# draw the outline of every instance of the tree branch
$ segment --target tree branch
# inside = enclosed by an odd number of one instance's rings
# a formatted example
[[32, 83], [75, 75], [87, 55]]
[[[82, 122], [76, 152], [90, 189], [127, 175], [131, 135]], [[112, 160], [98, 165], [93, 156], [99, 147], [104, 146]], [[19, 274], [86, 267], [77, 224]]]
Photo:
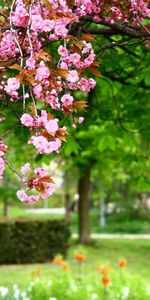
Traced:
[[[91, 17], [85, 16], [87, 17], [83, 17], [79, 20], [83, 21], [82, 20], [97, 24], [98, 25], [103, 25], [108, 27], [112, 29], [113, 34], [124, 34], [133, 37], [149, 37], [150, 39], [150, 34], [148, 31], [141, 29], [141, 27], [134, 28], [126, 25], [124, 24], [116, 23], [112, 23], [102, 18], [99, 22], [95, 22]], [[88, 31], [90, 30], [90, 33], [97, 34], [103, 34], [103, 29], [99, 28], [100, 29], [87, 29]], [[111, 33], [112, 32], [107, 30], [106, 33], [107, 34]], [[84, 30], [86, 30], [85, 28]], [[104, 32], [105, 34], [105, 31]]]

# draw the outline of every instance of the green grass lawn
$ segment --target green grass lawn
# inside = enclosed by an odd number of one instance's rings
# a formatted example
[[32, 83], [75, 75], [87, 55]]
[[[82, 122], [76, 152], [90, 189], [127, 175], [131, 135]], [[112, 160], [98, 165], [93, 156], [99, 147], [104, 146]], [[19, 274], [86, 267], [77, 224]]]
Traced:
[[[106, 225], [105, 227], [101, 227], [99, 223], [99, 212], [96, 210], [91, 210], [90, 212], [91, 224], [91, 232], [94, 233], [140, 233], [138, 234], [146, 233], [150, 233], [150, 219], [141, 220], [140, 219], [134, 220], [136, 219], [130, 220], [124, 215], [117, 216], [117, 215], [108, 216], [106, 220]], [[64, 214], [60, 214], [30, 213], [26, 208], [22, 207], [14, 206], [10, 206], [9, 209], [9, 217], [11, 218], [22, 217], [26, 217], [30, 218], [34, 217], [38, 218], [39, 217], [52, 219], [53, 218], [65, 218]], [[78, 218], [77, 213], [72, 213], [70, 228], [72, 233], [77, 233], [78, 231]], [[2, 208], [0, 205], [0, 216], [2, 216]]]
[[[8, 216], [9, 218], [26, 217], [30, 218], [34, 217], [51, 218], [63, 218], [64, 216], [64, 214], [50, 214], [52, 215], [45, 213], [31, 213], [28, 211], [29, 207], [28, 206], [26, 207], [13, 206], [9, 206], [8, 212]], [[0, 204], [0, 215], [1, 219], [3, 217], [2, 214], [2, 207]]]
[[[115, 267], [118, 260], [122, 258], [126, 258], [128, 260], [128, 264], [127, 268], [131, 275], [140, 275], [146, 282], [146, 283], [150, 284], [150, 240], [143, 240], [113, 239], [108, 240], [98, 240], [92, 241], [91, 245], [84, 247], [80, 245], [75, 241], [70, 241], [70, 248], [67, 259], [68, 264], [75, 266], [75, 262], [73, 258], [74, 253], [78, 251], [84, 252], [87, 256], [87, 260], [84, 264], [84, 269], [83, 271], [85, 274], [95, 272], [96, 265], [101, 264], [101, 265], [110, 264]], [[42, 272], [39, 276], [43, 279], [48, 280], [51, 273], [52, 263], [48, 263], [46, 264], [18, 265], [0, 266], [0, 285], [9, 286], [14, 284], [18, 284], [23, 287], [26, 287], [33, 278], [32, 272], [41, 268]]]

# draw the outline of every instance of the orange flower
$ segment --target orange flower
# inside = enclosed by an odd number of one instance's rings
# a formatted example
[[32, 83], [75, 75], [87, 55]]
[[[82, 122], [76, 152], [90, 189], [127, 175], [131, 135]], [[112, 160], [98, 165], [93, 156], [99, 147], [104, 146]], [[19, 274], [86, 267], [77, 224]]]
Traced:
[[119, 267], [125, 267], [127, 263], [127, 260], [125, 259], [123, 259], [119, 261], [118, 264]]
[[109, 278], [107, 277], [103, 277], [101, 280], [102, 284], [106, 286], [107, 284], [108, 286], [111, 282]]
[[81, 253], [76, 253], [74, 256], [74, 257], [77, 261], [81, 262], [85, 261], [87, 257], [85, 257], [87, 256]]
[[37, 269], [33, 271], [32, 274], [33, 275], [39, 275], [43, 272], [42, 271], [41, 269]]
[[102, 268], [102, 266], [101, 265], [97, 265], [96, 268], [96, 270], [100, 271]]
[[69, 271], [71, 267], [68, 265], [64, 265], [63, 267], [62, 265], [62, 270], [65, 271]]
[[64, 261], [63, 257], [56, 257], [53, 259], [53, 263], [57, 265], [59, 265], [63, 263]]
[[99, 268], [100, 274], [105, 275], [109, 273], [111, 271], [112, 267], [111, 266], [107, 266], [109, 267], [105, 267], [100, 269]]

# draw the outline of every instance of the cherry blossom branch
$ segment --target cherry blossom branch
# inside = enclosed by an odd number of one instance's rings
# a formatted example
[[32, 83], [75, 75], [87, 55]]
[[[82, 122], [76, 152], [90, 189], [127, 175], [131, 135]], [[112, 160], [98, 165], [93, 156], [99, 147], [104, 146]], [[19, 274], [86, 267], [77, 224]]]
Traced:
[[143, 27], [141, 28], [145, 28], [144, 29], [148, 34], [150, 37], [150, 32], [146, 26], [138, 19], [139, 24]]
[[[114, 30], [116, 35], [117, 33], [124, 34], [125, 34], [132, 37], [150, 37], [150, 32], [148, 31], [141, 31], [141, 29], [142, 28], [138, 27], [135, 29], [131, 26], [127, 26], [124, 24], [114, 23], [116, 22], [112, 23], [109, 21], [105, 21], [107, 20], [103, 18], [98, 22], [94, 21], [92, 17], [88, 16], [80, 18], [81, 21], [84, 20], [88, 22], [94, 23], [98, 25], [102, 25], [107, 26]], [[98, 28], [100, 29], [87, 29], [87, 31], [90, 30], [90, 33], [102, 34], [102, 29]], [[86, 30], [85, 28], [84, 30]], [[108, 33], [107, 31], [106, 33]]]
[[34, 97], [31, 87], [30, 89], [30, 93], [32, 100], [34, 108], [35, 115], [36, 119], [38, 115], [37, 113], [37, 109]]
[[4, 158], [5, 164], [9, 167], [11, 171], [15, 173], [21, 180], [22, 181], [23, 180], [23, 176], [22, 175], [18, 173], [19, 172], [14, 169], [14, 168], [9, 162], [6, 158]]
[[33, 55], [33, 46], [30, 33], [30, 30], [32, 22], [32, 7], [34, 3], [34, 0], [32, 0], [29, 7], [29, 25], [27, 27], [27, 32], [30, 48], [30, 56], [32, 59]]
[[[97, 58], [102, 55], [105, 51], [106, 50], [111, 49], [115, 47], [119, 47], [124, 49], [124, 46], [128, 46], [135, 45], [140, 43], [144, 43], [145, 41], [145, 39], [143, 39], [143, 40], [131, 42], [125, 41], [120, 42], [116, 42], [112, 41], [111, 43], [101, 46], [101, 47], [98, 52], [97, 54]], [[125, 51], [127, 51], [126, 48]]]

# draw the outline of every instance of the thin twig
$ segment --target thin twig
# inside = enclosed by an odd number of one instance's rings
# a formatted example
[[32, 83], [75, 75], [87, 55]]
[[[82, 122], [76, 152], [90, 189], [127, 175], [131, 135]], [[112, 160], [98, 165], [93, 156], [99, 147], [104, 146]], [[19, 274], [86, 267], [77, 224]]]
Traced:
[[1, 135], [0, 134], [0, 139], [1, 139], [6, 136], [6, 135], [10, 133], [22, 125], [19, 124], [7, 130]]
[[6, 158], [4, 158], [6, 165], [11, 169], [9, 170], [13, 171], [22, 181], [23, 177], [22, 175], [18, 173], [18, 170], [17, 172], [11, 164], [10, 164]]
[[143, 27], [141, 28], [144, 28], [146, 32], [150, 35], [150, 32], [144, 24], [138, 19], [139, 24]]
[[36, 118], [38, 117], [37, 109], [36, 104], [33, 93], [31, 88], [30, 87], [30, 92], [33, 104], [34, 108], [34, 110]]

